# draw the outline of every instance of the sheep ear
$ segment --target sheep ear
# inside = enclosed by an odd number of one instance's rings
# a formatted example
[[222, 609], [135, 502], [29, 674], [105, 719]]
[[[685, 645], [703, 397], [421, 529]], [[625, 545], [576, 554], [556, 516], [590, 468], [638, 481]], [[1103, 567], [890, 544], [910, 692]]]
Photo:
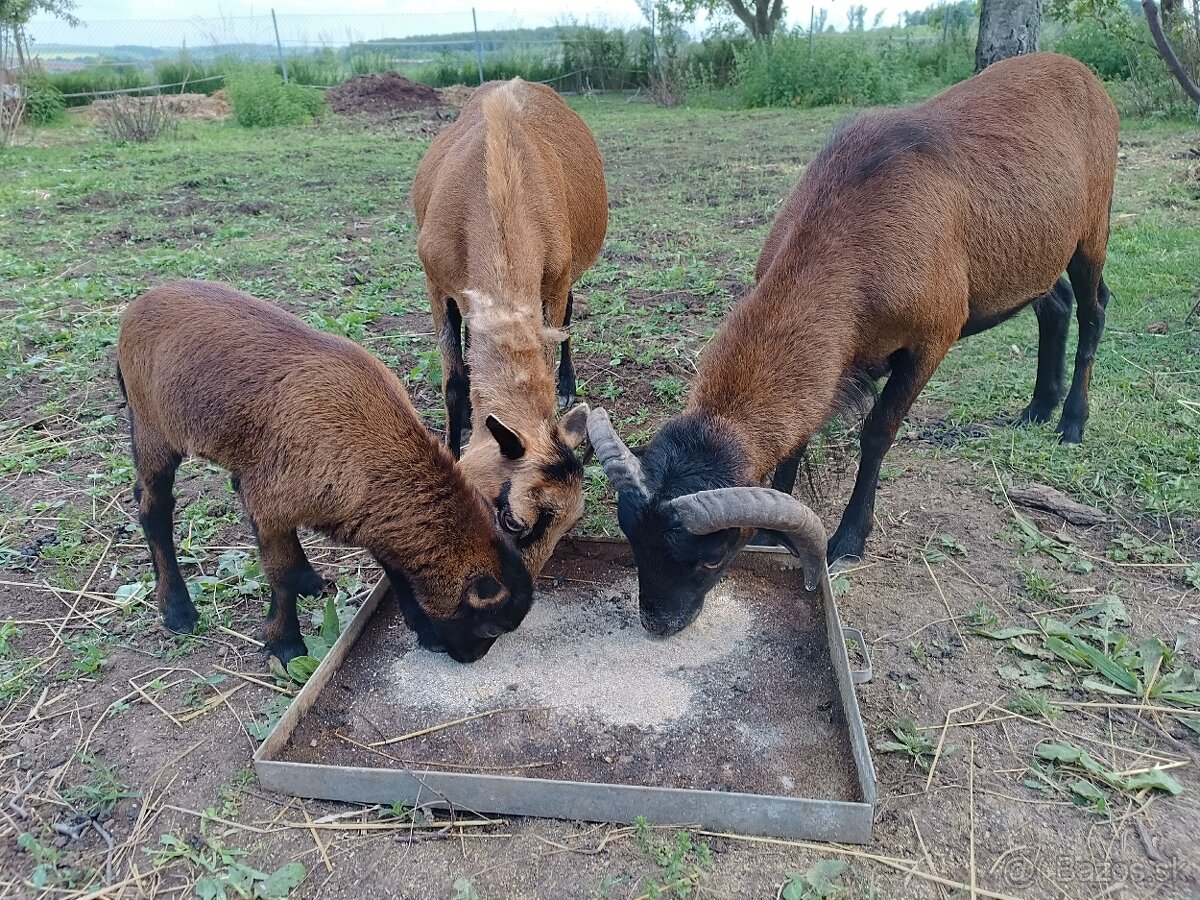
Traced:
[[499, 446], [501, 453], [506, 459], [515, 460], [522, 458], [526, 451], [525, 444], [518, 434], [493, 415], [488, 415], [485, 421], [486, 426]]
[[587, 421], [590, 411], [587, 403], [580, 403], [562, 416], [559, 422], [559, 431], [565, 443], [570, 450], [575, 450], [587, 438]]

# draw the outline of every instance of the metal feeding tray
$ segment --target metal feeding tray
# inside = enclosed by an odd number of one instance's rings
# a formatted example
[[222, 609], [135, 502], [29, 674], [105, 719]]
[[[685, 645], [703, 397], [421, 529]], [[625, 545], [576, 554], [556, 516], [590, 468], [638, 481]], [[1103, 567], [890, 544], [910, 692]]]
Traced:
[[851, 670], [847, 653], [848, 640], [867, 658], [861, 634], [841, 627], [827, 572], [815, 592], [805, 591], [802, 573], [783, 549], [749, 548], [709, 595], [698, 619], [672, 639], [652, 639], [638, 623], [635, 568], [627, 544], [614, 541], [566, 539], [546, 568], [534, 607], [518, 631], [500, 638], [485, 658], [468, 666], [418, 648], [383, 580], [379, 584], [253, 758], [257, 777], [266, 788], [297, 796], [350, 802], [440, 806], [485, 813], [622, 823], [644, 816], [651, 822], [774, 837], [860, 843], [869, 841], [876, 800], [874, 773], [853, 684], [871, 677], [869, 668]]

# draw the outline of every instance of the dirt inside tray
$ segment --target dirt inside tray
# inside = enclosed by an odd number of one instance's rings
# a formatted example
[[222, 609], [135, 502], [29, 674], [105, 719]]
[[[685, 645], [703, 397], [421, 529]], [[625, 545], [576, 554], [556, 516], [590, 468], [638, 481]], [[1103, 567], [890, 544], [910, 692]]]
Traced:
[[[519, 631], [501, 638], [485, 658], [468, 667], [419, 648], [389, 595], [341, 666], [292, 735], [280, 758], [296, 762], [472, 772], [605, 783], [728, 791], [846, 801], [862, 799], [818, 596], [804, 592], [801, 573], [763, 555], [745, 554], [708, 597], [699, 618], [680, 634], [666, 640], [649, 638], [638, 621], [636, 572], [624, 546], [574, 542], [561, 548], [547, 568], [534, 606]], [[419, 737], [371, 749], [364, 746], [481, 713], [499, 711]]]

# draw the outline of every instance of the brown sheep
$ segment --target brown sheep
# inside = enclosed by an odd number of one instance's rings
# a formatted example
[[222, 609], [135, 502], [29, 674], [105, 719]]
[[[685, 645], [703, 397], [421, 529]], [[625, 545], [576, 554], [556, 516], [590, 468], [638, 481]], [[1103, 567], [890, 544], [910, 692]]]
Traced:
[[573, 453], [586, 436], [587, 405], [580, 404], [556, 422], [556, 384], [553, 371], [553, 346], [562, 345], [557, 382], [557, 406], [563, 410], [574, 400], [575, 380], [565, 328], [570, 324], [573, 301], [572, 286], [597, 257], [607, 229], [607, 197], [600, 151], [583, 121], [547, 86], [516, 80], [483, 84], [472, 95], [457, 121], [434, 140], [417, 170], [412, 196], [420, 231], [418, 245], [441, 351], [447, 444], [457, 457], [464, 427], [472, 425], [471, 439], [461, 461], [465, 473], [499, 505], [502, 526], [517, 537], [526, 563], [535, 577], [559, 540], [582, 516], [582, 466]]
[[[673, 633], [695, 618], [707, 593], [759, 523], [780, 531], [775, 506], [791, 504], [797, 460], [811, 438], [842, 406], [850, 384], [891, 374], [862, 428], [860, 470], [842, 522], [827, 546], [829, 560], [861, 556], [870, 529], [880, 465], [913, 402], [955, 341], [998, 324], [1032, 303], [1039, 322], [1039, 359], [1034, 393], [1021, 421], [1046, 422], [1062, 399], [1064, 357], [1073, 290], [1080, 333], [1074, 376], [1057, 430], [1064, 442], [1080, 442], [1087, 414], [1090, 377], [1110, 295], [1102, 277], [1117, 156], [1118, 115], [1103, 86], [1084, 65], [1068, 57], [1043, 53], [1002, 61], [918, 106], [864, 115], [839, 129], [809, 167], [775, 220], [759, 260], [754, 290], [737, 303], [701, 360], [686, 410], [665, 425], [639, 460], [626, 451], [601, 409], [588, 424], [594, 447], [619, 492], [620, 520], [638, 559], [643, 622], [654, 632]], [[776, 493], [759, 487], [774, 469]], [[703, 492], [723, 488], [719, 505]], [[703, 518], [703, 532], [686, 526]], [[1072, 287], [1059, 279], [1065, 268]]]
[[137, 481], [134, 493], [157, 577], [156, 598], [168, 629], [190, 633], [199, 619], [176, 560], [172, 530], [174, 475], [184, 456], [197, 455], [229, 470], [257, 538], [264, 570], [273, 590], [265, 631], [267, 649], [285, 662], [306, 652], [296, 613], [296, 596], [321, 594], [325, 585], [306, 557], [297, 536], [297, 526], [310, 526], [343, 543], [366, 548], [383, 567], [407, 620], [425, 646], [466, 662], [481, 658], [500, 634], [516, 629], [532, 603], [532, 581], [513, 542], [497, 527], [494, 510], [420, 421], [401, 383], [380, 361], [349, 340], [319, 332], [286, 311], [217, 283], [178, 281], [152, 289], [130, 304], [122, 319], [118, 345], [118, 381], [127, 400]]

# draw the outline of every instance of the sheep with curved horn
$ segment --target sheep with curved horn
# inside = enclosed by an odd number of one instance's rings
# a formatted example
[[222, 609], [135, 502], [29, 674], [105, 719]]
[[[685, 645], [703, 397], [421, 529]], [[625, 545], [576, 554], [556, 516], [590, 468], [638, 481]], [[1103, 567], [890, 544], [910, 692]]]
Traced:
[[[1066, 394], [1057, 433], [1066, 444], [1082, 440], [1093, 365], [1110, 295], [1103, 278], [1116, 161], [1118, 117], [1105, 89], [1087, 67], [1065, 56], [1043, 53], [1004, 60], [919, 106], [868, 114], [840, 128], [808, 167], [773, 224], [758, 263], [753, 291], [738, 301], [702, 356], [685, 411], [669, 420], [636, 459], [620, 441], [603, 411], [593, 411], [588, 426], [596, 452], [619, 492], [618, 517], [638, 563], [641, 621], [651, 633], [672, 634], [693, 621], [720, 574], [760, 527], [801, 551], [791, 530], [814, 535], [808, 512], [790, 501], [798, 461], [811, 438], [855, 396], [854, 386], [888, 375], [887, 383], [862, 427], [860, 467], [849, 504], [826, 549], [829, 560], [862, 556], [870, 532], [880, 467], [909, 409], [952, 345], [1032, 306], [1039, 322], [1039, 355], [1033, 397], [1019, 421], [1048, 423]], [[1072, 305], [1080, 324], [1071, 390], [1064, 391], [1064, 363]], [[762, 489], [769, 477], [776, 494]]]

